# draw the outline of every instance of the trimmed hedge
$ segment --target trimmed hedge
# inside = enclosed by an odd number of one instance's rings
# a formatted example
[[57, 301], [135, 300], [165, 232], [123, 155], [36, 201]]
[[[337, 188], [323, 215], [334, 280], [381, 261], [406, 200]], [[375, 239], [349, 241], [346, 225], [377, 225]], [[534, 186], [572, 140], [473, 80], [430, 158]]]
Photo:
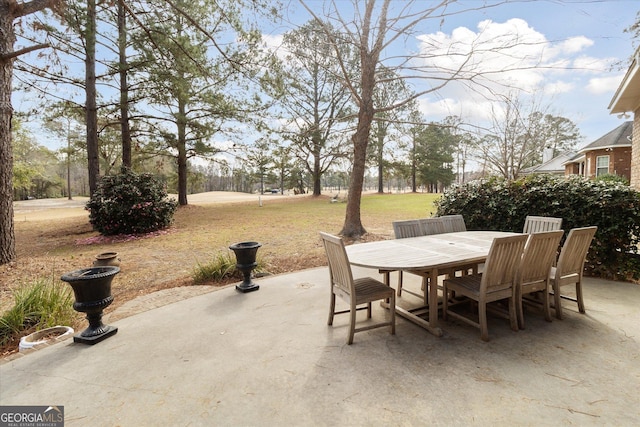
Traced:
[[585, 266], [587, 273], [591, 275], [624, 280], [640, 278], [640, 193], [619, 182], [608, 180], [593, 181], [579, 176], [561, 177], [549, 175], [534, 175], [514, 181], [494, 177], [486, 180], [475, 181], [449, 189], [437, 203], [437, 215], [463, 214], [468, 230], [495, 230], [521, 232], [527, 215], [563, 217], [563, 228], [567, 233], [572, 228], [596, 225], [598, 229], [590, 249]]
[[104, 235], [133, 234], [140, 234], [167, 228], [172, 222], [178, 202], [174, 199], [168, 199], [164, 183], [149, 173], [137, 174], [124, 167], [120, 174], [103, 176], [98, 184], [98, 187], [86, 205], [86, 209], [90, 211], [89, 219], [95, 230]]

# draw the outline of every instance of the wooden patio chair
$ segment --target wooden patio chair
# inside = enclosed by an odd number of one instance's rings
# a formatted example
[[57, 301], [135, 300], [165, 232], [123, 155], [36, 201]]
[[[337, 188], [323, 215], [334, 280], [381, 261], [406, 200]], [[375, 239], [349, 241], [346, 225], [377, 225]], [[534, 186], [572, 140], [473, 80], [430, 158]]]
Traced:
[[[415, 237], [425, 235], [424, 229], [420, 220], [402, 220], [398, 221], [393, 221], [392, 224], [394, 231], [395, 238], [397, 239]], [[398, 275], [397, 295], [400, 297], [403, 289], [403, 272], [399, 270]], [[386, 281], [389, 283], [388, 275], [392, 272], [387, 270], [380, 270], [379, 273], [387, 275]], [[414, 292], [406, 290], [407, 292], [415, 296], [424, 297]]]
[[444, 233], [467, 231], [466, 225], [464, 219], [462, 215], [447, 215], [438, 217], [443, 222], [444, 228]]
[[422, 225], [420, 220], [402, 220], [400, 221], [393, 221], [392, 223], [394, 234], [396, 239], [405, 238], [416, 237], [420, 236], [425, 235]]
[[[466, 224], [463, 215], [456, 214], [458, 215], [448, 215], [436, 217], [442, 221], [443, 225], [444, 233], [457, 232], [467, 231]], [[455, 276], [455, 272], [461, 272], [462, 275], [465, 275], [471, 272], [471, 274], [477, 274], [478, 270], [478, 265], [474, 264], [470, 264], [472, 265], [461, 266], [453, 270], [448, 271], [444, 274]]]
[[518, 274], [516, 293], [518, 320], [520, 330], [525, 328], [523, 308], [523, 295], [529, 294], [537, 292], [541, 292], [543, 300], [542, 305], [543, 312], [546, 320], [551, 321], [549, 296], [550, 290], [550, 285], [549, 272], [554, 262], [559, 244], [564, 233], [563, 229], [554, 231], [542, 232], [536, 232], [530, 235], [526, 245]]
[[428, 235], [441, 234], [445, 232], [444, 223], [441, 218], [437, 217], [432, 218], [425, 218], [418, 220], [422, 226], [423, 232], [424, 235]]
[[525, 234], [537, 233], [542, 232], [560, 230], [562, 226], [562, 218], [549, 217], [539, 216], [526, 216], [523, 231], [524, 235]]
[[[434, 217], [432, 218], [423, 218], [418, 220], [422, 227], [423, 235], [432, 235], [444, 233], [444, 223], [440, 217]], [[411, 272], [422, 277], [421, 294], [405, 289], [406, 292], [423, 299], [427, 305], [427, 297], [426, 293], [429, 280], [429, 271], [419, 273]], [[403, 288], [402, 277], [403, 272], [399, 272], [399, 280], [397, 290], [397, 295], [401, 296]]]
[[[557, 319], [562, 319], [562, 315], [561, 298], [576, 302], [580, 313], [585, 313], [585, 309], [583, 300], [582, 281], [585, 259], [590, 246], [598, 227], [593, 226], [591, 227], [575, 228], [570, 231], [564, 244], [561, 250], [557, 265], [550, 270], [550, 278], [554, 296], [554, 306]], [[576, 290], [576, 298], [561, 295], [561, 286], [575, 284]]]
[[[331, 291], [330, 308], [328, 325], [333, 325], [334, 314], [350, 313], [349, 331], [347, 341], [349, 345], [353, 343], [354, 333], [381, 327], [389, 326], [391, 334], [395, 334], [395, 292], [392, 288], [373, 278], [369, 277], [354, 279], [343, 240], [336, 236], [321, 232], [320, 234], [322, 238], [329, 265]], [[356, 328], [356, 311], [367, 309], [367, 318], [371, 318], [372, 301], [389, 300], [390, 321], [372, 324]], [[346, 301], [350, 306], [348, 310], [336, 311], [336, 295]], [[361, 306], [366, 303], [366, 307]]]
[[[462, 215], [453, 215], [444, 220], [440, 217], [424, 218], [419, 220], [423, 229], [424, 235], [433, 235], [445, 233], [445, 222], [449, 221], [446, 226], [451, 230], [460, 231], [467, 230]], [[477, 273], [477, 265], [473, 264], [455, 268], [445, 269], [440, 271], [442, 276], [455, 276], [456, 272], [460, 272], [463, 276], [471, 270], [472, 274]], [[428, 271], [418, 273], [413, 273], [422, 277], [422, 283], [421, 290], [423, 294], [419, 294], [405, 289], [405, 291], [415, 296], [424, 298], [426, 304], [427, 299], [426, 294], [430, 275]], [[403, 282], [399, 281], [398, 288], [398, 296], [401, 296]], [[440, 285], [438, 289], [442, 289]]]
[[456, 312], [448, 310], [448, 298], [443, 298], [443, 319], [447, 319], [449, 315], [464, 322], [479, 328], [481, 333], [481, 339], [485, 341], [489, 340], [487, 321], [487, 304], [499, 300], [508, 299], [509, 317], [512, 330], [519, 331], [516, 310], [516, 288], [517, 272], [520, 266], [523, 252], [528, 236], [524, 235], [517, 235], [494, 239], [487, 257], [483, 273], [449, 278], [444, 280], [444, 295], [448, 295], [448, 292], [454, 291], [457, 297], [464, 296], [478, 303], [478, 321]]

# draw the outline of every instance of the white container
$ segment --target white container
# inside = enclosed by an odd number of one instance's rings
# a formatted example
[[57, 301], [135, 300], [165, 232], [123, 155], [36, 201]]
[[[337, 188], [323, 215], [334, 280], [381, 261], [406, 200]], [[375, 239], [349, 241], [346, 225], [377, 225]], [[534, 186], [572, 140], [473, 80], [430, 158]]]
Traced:
[[19, 345], [19, 352], [24, 352], [38, 345], [57, 339], [71, 335], [74, 333], [74, 329], [67, 326], [56, 326], [44, 329], [43, 329], [21, 338]]

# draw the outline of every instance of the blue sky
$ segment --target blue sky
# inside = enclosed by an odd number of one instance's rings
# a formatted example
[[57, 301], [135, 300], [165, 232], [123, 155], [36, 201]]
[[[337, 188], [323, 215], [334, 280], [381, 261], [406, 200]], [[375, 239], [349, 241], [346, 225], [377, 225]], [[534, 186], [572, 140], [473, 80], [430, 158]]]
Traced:
[[[549, 113], [569, 118], [577, 125], [584, 137], [581, 146], [593, 141], [621, 124], [625, 120], [609, 114], [607, 107], [626, 70], [627, 60], [633, 53], [631, 35], [622, 31], [634, 22], [640, 6], [638, 0], [580, 1], [553, 1], [541, 0], [512, 2], [495, 7], [481, 8], [485, 3], [496, 4], [479, 0], [462, 0], [456, 7], [475, 8], [479, 10], [448, 17], [442, 23], [438, 20], [427, 20], [416, 28], [416, 35], [406, 42], [405, 49], [417, 51], [425, 41], [441, 43], [444, 50], [452, 43], [463, 43], [467, 39], [479, 38], [482, 33], [507, 36], [517, 34], [535, 41], [535, 46], [524, 52], [533, 57], [538, 56], [547, 67], [543, 70], [514, 71], [498, 77], [522, 88], [525, 94], [534, 94], [537, 101]], [[449, 115], [460, 115], [466, 122], [479, 123], [486, 118], [490, 103], [456, 84], [450, 84], [442, 90], [424, 97], [419, 102], [426, 121], [438, 121]], [[300, 25], [312, 18], [296, 0], [285, 1], [284, 23], [271, 27], [265, 35], [271, 43], [277, 44], [284, 32], [292, 28], [291, 22]], [[501, 58], [484, 55], [478, 63], [482, 66], [500, 66]], [[320, 14], [327, 3], [320, 0], [307, 0], [307, 4]], [[61, 145], [49, 137], [45, 144], [54, 149]], [[20, 94], [14, 93], [14, 107], [21, 108]], [[622, 60], [624, 68], [611, 69], [611, 64]], [[351, 3], [347, 0], [335, 0], [341, 8]], [[418, 0], [418, 6], [434, 4], [430, 1]], [[403, 0], [393, 0], [396, 7], [403, 4]]]
[[[534, 40], [533, 45], [522, 50], [545, 65], [545, 69], [507, 72], [493, 80], [504, 80], [523, 89], [521, 96], [536, 103], [544, 112], [569, 118], [577, 125], [584, 137], [579, 146], [586, 145], [623, 123], [616, 115], [610, 115], [607, 107], [624, 74], [633, 50], [631, 35], [623, 31], [635, 21], [640, 4], [637, 0], [581, 1], [553, 1], [541, 0], [508, 2], [495, 7], [481, 8], [484, 4], [496, 5], [495, 1], [463, 0], [453, 7], [478, 10], [450, 16], [443, 20], [426, 20], [417, 26], [415, 37], [406, 42], [405, 50], [419, 49], [421, 41], [428, 41], [433, 44], [441, 43], [443, 52], [452, 45], [480, 38], [484, 33], [506, 37], [518, 33], [523, 39]], [[464, 121], [481, 125], [482, 120], [486, 123], [490, 102], [453, 82], [440, 91], [420, 98], [420, 107], [427, 121], [438, 121], [449, 115], [460, 115]], [[287, 19], [298, 24], [304, 23], [311, 16], [299, 5], [291, 1]], [[499, 67], [504, 58], [484, 54], [478, 61], [490, 70], [492, 65]], [[307, 0], [306, 4], [319, 14], [327, 3], [319, 0]], [[272, 43], [277, 44], [278, 36], [286, 30], [281, 27], [268, 34]], [[337, 0], [337, 4], [347, 19], [350, 2]], [[429, 1], [419, 1], [414, 9], [436, 3]], [[612, 64], [622, 60], [624, 67], [612, 68]], [[531, 65], [536, 61], [525, 61], [525, 65]], [[395, 0], [395, 6], [401, 5], [400, 0]], [[492, 85], [493, 90], [500, 91], [497, 86]], [[432, 66], [440, 65], [435, 60]]]
[[[515, 3], [464, 15], [445, 22], [442, 31], [450, 33], [455, 28], [462, 26], [477, 31], [478, 22], [488, 19], [496, 23], [502, 23], [514, 18], [519, 18], [526, 22], [532, 31], [542, 34], [552, 46], [561, 44], [563, 40], [582, 40], [584, 44], [576, 43], [575, 52], [567, 50], [558, 54], [557, 60], [563, 58], [574, 61], [594, 59], [599, 61], [591, 61], [593, 71], [586, 72], [576, 71], [569, 71], [565, 73], [551, 72], [543, 73], [543, 84], [555, 84], [561, 82], [566, 84], [565, 90], [557, 93], [543, 94], [555, 114], [567, 117], [576, 123], [585, 137], [584, 144], [591, 142], [623, 123], [624, 119], [620, 119], [615, 115], [610, 115], [607, 108], [614, 93], [622, 79], [628, 64], [627, 60], [633, 53], [631, 35], [622, 31], [633, 23], [640, 8], [640, 2], [629, 0], [617, 1], [572, 1], [568, 2], [548, 1], [536, 1], [525, 3]], [[625, 69], [610, 69], [609, 64], [622, 60]], [[465, 2], [470, 4], [479, 2]]]

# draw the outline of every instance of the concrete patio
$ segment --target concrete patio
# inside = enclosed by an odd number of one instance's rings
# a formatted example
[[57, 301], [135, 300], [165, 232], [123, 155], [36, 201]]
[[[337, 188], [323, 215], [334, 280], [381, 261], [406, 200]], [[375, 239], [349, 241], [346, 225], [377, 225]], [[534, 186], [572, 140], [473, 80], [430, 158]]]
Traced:
[[[440, 323], [446, 334], [440, 339], [399, 317], [395, 337], [384, 328], [356, 334], [353, 346], [345, 345], [347, 316], [338, 316], [332, 328], [326, 325], [329, 297], [326, 267], [259, 279], [260, 291], [242, 294], [229, 287], [167, 305], [109, 323], [119, 327], [118, 334], [92, 347], [68, 340], [10, 360], [0, 366], [0, 405], [63, 405], [66, 426], [223, 425], [244, 426], [425, 425], [639, 425], [640, 355], [640, 285], [587, 278], [584, 285], [587, 315], [578, 314], [574, 303], [566, 303], [565, 320], [548, 323], [534, 309], [526, 312], [527, 329], [515, 333], [504, 319], [490, 318], [490, 343], [481, 342], [478, 329], [452, 321]], [[373, 317], [385, 316], [385, 311], [376, 304]], [[354, 273], [377, 275], [377, 272], [356, 269]], [[418, 278], [405, 274], [405, 281]]]

